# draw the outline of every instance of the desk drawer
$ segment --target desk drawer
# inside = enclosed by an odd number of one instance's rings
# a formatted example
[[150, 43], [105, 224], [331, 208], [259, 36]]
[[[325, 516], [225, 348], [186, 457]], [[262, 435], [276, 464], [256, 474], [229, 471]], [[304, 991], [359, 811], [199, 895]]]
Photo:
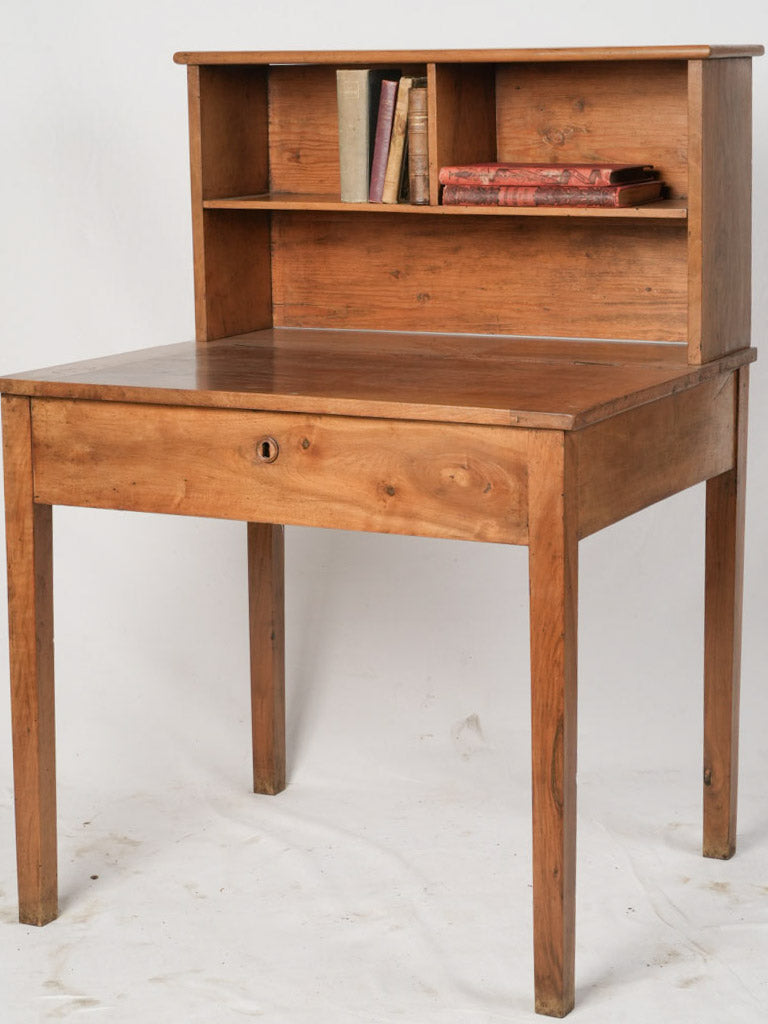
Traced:
[[32, 404], [35, 500], [44, 504], [63, 504], [511, 543], [527, 542], [527, 430], [516, 428], [327, 416], [36, 398]]

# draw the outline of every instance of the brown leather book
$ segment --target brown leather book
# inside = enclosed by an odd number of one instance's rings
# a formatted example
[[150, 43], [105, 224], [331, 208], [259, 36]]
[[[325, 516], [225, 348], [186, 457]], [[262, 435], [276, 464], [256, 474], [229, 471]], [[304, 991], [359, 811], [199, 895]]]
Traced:
[[640, 205], [660, 198], [663, 183], [657, 181], [643, 183], [597, 187], [559, 186], [447, 185], [443, 187], [442, 205], [529, 207], [546, 206], [614, 208]]
[[397, 80], [384, 80], [381, 85], [381, 90], [376, 127], [373, 155], [370, 178], [369, 201], [378, 203], [382, 201], [382, 197], [393, 122], [398, 85]]
[[392, 131], [385, 175], [382, 202], [391, 204], [397, 203], [403, 164], [408, 114], [409, 96], [413, 81], [412, 77], [402, 76], [399, 83]]
[[413, 86], [409, 94], [408, 129], [408, 147], [410, 202], [417, 205], [427, 205], [429, 201], [428, 123], [427, 88]]
[[439, 173], [439, 183], [445, 185], [564, 185], [589, 187], [657, 180], [661, 174], [651, 165], [603, 164], [561, 164], [507, 163], [483, 163], [442, 167]]

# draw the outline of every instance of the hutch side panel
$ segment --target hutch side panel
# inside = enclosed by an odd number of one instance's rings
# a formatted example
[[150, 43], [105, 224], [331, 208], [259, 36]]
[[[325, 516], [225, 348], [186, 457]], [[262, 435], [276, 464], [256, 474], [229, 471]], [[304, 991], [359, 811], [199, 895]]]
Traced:
[[691, 184], [689, 204], [689, 315], [690, 325], [689, 358], [692, 363], [707, 362], [728, 352], [749, 346], [751, 338], [751, 134], [751, 59], [731, 58], [714, 61], [691, 61], [689, 65], [689, 106], [691, 149]]
[[262, 67], [203, 67], [199, 69], [199, 123], [191, 127], [200, 132], [201, 198], [206, 199], [222, 196], [255, 193], [266, 190], [268, 181], [267, 69]]
[[198, 313], [198, 340], [209, 340], [243, 333], [272, 326], [272, 310], [270, 256], [270, 215], [268, 211], [234, 211], [204, 210], [202, 219], [204, 240], [203, 271], [197, 275], [196, 309]]
[[196, 337], [201, 341], [271, 326], [270, 241], [268, 214], [222, 216], [219, 211], [203, 210], [203, 200], [215, 197], [264, 191], [268, 185], [267, 68], [260, 67], [190, 67], [188, 77], [192, 214], [195, 279]]

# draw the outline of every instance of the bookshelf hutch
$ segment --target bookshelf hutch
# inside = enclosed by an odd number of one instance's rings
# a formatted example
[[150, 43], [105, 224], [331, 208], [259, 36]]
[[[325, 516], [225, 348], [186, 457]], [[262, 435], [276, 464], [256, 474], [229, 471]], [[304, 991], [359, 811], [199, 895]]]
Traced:
[[[18, 876], [20, 921], [42, 925], [57, 916], [51, 536], [51, 506], [58, 504], [230, 518], [247, 522], [255, 792], [278, 793], [285, 785], [283, 666], [283, 524], [295, 524], [529, 545], [530, 575], [535, 1002], [538, 1012], [563, 1017], [573, 1005], [576, 784], [577, 554], [580, 539], [693, 484], [707, 480], [703, 798], [705, 856], [728, 858], [734, 853], [748, 365], [756, 355], [750, 344], [751, 60], [763, 47], [683, 46], [557, 50], [179, 53], [188, 75], [197, 340], [2, 378]], [[335, 68], [396, 67], [428, 78], [430, 206], [340, 203]], [[485, 161], [654, 163], [669, 186], [668, 198], [637, 209], [442, 207], [436, 181], [440, 165]]]

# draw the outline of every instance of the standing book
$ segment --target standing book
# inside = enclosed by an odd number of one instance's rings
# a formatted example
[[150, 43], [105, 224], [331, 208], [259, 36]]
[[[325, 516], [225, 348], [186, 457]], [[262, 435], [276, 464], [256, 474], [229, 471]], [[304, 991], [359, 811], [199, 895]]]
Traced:
[[367, 202], [369, 197], [371, 159], [373, 154], [376, 124], [381, 86], [384, 80], [397, 77], [397, 72], [366, 69], [340, 69], [336, 71], [337, 83], [338, 124], [341, 196], [342, 202]]
[[427, 205], [429, 201], [428, 123], [427, 87], [415, 84], [410, 90], [408, 120], [408, 163], [409, 185], [409, 201], [416, 205]]
[[398, 85], [398, 81], [386, 80], [381, 83], [381, 89], [377, 119], [370, 179], [369, 201], [377, 203], [382, 202], [386, 168], [392, 131]]
[[413, 77], [404, 76], [400, 78], [386, 169], [382, 198], [383, 203], [393, 204], [398, 202], [402, 172], [403, 172], [409, 101], [409, 95], [413, 82]]

